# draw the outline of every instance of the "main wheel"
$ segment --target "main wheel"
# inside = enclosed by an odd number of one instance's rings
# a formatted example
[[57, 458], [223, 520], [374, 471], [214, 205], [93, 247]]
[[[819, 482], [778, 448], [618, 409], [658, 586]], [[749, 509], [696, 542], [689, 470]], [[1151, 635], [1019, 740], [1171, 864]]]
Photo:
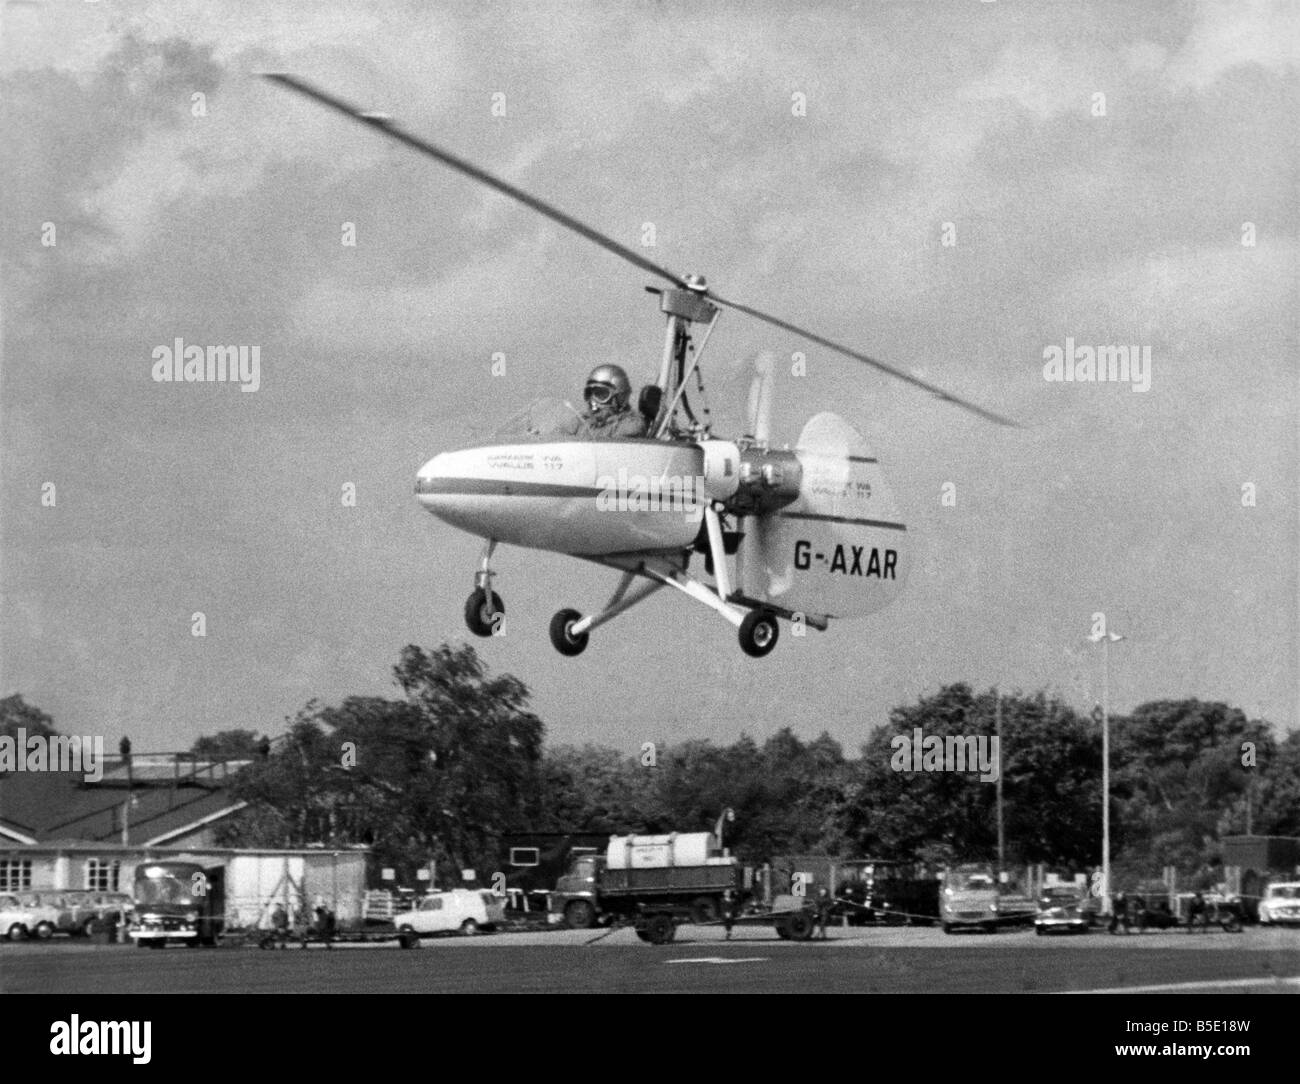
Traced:
[[705, 924], [716, 922], [720, 916], [720, 910], [716, 898], [705, 896], [701, 896], [692, 901], [690, 907], [692, 921], [697, 924]]
[[470, 918], [465, 920], [460, 927], [460, 933], [465, 936], [476, 936], [479, 932], [479, 926], [475, 919]]
[[564, 917], [566, 926], [571, 929], [588, 929], [594, 925], [596, 916], [594, 906], [588, 900], [574, 900], [567, 905], [564, 911]]
[[739, 640], [743, 651], [752, 657], [763, 657], [775, 647], [779, 636], [779, 627], [775, 616], [765, 611], [751, 610], [744, 618], [739, 629]]
[[55, 932], [55, 928], [53, 924], [48, 921], [42, 921], [37, 924], [33, 931], [33, 936], [40, 941], [49, 940]]
[[563, 655], [572, 657], [580, 654], [587, 648], [589, 633], [575, 635], [570, 632], [572, 625], [583, 616], [577, 611], [570, 609], [562, 609], [553, 616], [549, 628], [550, 639], [557, 651]]
[[19, 923], [14, 923], [8, 929], [6, 935], [11, 942], [17, 942], [26, 939], [27, 933], [26, 927]]
[[479, 637], [490, 637], [498, 630], [505, 613], [503, 604], [496, 593], [492, 591], [489, 605], [488, 592], [481, 588], [477, 588], [468, 597], [465, 607], [465, 621], [470, 631]]
[[944, 934], [948, 935], [952, 934], [954, 929], [953, 924], [946, 922], [942, 923], [942, 929]]
[[650, 943], [657, 945], [667, 944], [672, 941], [675, 935], [675, 926], [670, 916], [662, 914], [654, 914], [648, 919], [645, 926], [646, 933]]
[[815, 930], [815, 923], [812, 915], [805, 911], [798, 911], [788, 917], [787, 922], [787, 928], [790, 939], [796, 941], [805, 941], [811, 938]]

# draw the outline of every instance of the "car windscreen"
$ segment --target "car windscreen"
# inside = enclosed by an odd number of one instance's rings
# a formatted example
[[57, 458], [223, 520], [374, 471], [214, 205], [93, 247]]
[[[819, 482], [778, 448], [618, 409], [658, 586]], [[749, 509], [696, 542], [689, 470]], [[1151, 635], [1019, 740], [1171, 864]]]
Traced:
[[196, 901], [190, 892], [190, 882], [169, 875], [158, 877], [137, 880], [135, 888], [137, 902], [144, 904], [173, 904], [180, 905], [191, 904]]

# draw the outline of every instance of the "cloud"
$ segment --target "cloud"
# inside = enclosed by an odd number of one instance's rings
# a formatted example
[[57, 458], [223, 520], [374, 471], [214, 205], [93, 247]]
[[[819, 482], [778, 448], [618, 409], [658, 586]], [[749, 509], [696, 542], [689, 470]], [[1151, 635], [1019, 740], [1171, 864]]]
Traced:
[[1300, 6], [1289, 0], [1209, 0], [1200, 5], [1198, 20], [1181, 48], [1171, 59], [1165, 73], [1166, 85], [1173, 91], [1204, 91], [1226, 73], [1243, 66], [1259, 66], [1275, 76], [1293, 71], [1300, 63]]

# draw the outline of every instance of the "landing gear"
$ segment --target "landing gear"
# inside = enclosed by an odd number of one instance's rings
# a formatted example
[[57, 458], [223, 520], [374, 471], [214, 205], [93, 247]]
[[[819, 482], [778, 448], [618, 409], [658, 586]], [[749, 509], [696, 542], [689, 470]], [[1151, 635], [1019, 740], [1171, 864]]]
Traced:
[[581, 654], [587, 647], [589, 635], [586, 631], [575, 635], [572, 631], [572, 627], [582, 616], [578, 611], [570, 609], [562, 609], [553, 616], [549, 628], [550, 639], [557, 651], [563, 655], [572, 657]]
[[465, 618], [468, 629], [477, 636], [484, 637], [500, 634], [505, 613], [503, 604], [491, 585], [493, 574], [490, 568], [490, 560], [496, 545], [495, 540], [489, 539], [485, 546], [480, 561], [480, 569], [475, 575], [475, 589], [466, 601]]
[[489, 637], [498, 631], [504, 618], [504, 606], [497, 594], [479, 588], [474, 590], [466, 601], [465, 610], [466, 623], [471, 632], [480, 637]]
[[739, 639], [742, 650], [751, 657], [764, 657], [776, 646], [779, 634], [779, 627], [775, 616], [765, 611], [751, 610], [744, 618], [739, 627]]

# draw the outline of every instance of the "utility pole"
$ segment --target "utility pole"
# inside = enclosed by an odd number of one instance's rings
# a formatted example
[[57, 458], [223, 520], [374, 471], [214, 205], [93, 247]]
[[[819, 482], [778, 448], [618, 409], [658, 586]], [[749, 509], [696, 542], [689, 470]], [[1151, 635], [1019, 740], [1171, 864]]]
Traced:
[[121, 842], [123, 847], [129, 846], [130, 836], [129, 818], [133, 795], [133, 763], [131, 755], [132, 746], [129, 738], [124, 736], [119, 742], [119, 751], [127, 769], [127, 797], [123, 805], [123, 812]]
[[995, 702], [995, 732], [997, 743], [999, 763], [997, 767], [996, 788], [998, 865], [999, 883], [1005, 867], [1005, 849], [1003, 811], [1002, 753], [1002, 743], [1001, 739], [1002, 729], [1001, 694], [997, 688]]
[[1108, 631], [1103, 626], [1103, 630], [1093, 635], [1090, 640], [1102, 643], [1103, 652], [1102, 700], [1101, 711], [1103, 770], [1102, 774], [1103, 806], [1102, 870], [1103, 890], [1103, 914], [1112, 915], [1112, 901], [1110, 855], [1110, 814], [1109, 695], [1109, 644], [1124, 639], [1122, 635]]

